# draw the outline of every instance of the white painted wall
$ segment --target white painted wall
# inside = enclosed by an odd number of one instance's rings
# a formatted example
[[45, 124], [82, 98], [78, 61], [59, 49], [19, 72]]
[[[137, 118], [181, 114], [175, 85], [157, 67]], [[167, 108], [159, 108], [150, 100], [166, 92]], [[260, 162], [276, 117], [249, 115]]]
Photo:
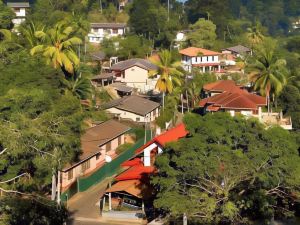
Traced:
[[89, 34], [88, 35], [89, 42], [94, 43], [100, 43], [102, 42], [104, 38], [109, 38], [119, 36], [123, 36], [125, 33], [125, 28], [118, 28], [116, 33], [113, 32], [114, 29], [108, 28], [91, 28], [91, 30]]

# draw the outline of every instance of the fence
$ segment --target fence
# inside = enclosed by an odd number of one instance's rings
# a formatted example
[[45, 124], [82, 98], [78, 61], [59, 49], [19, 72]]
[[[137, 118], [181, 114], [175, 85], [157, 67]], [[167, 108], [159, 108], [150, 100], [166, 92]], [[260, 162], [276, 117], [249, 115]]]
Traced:
[[[71, 186], [66, 192], [62, 193], [61, 198], [62, 201], [66, 201], [76, 194], [76, 193], [85, 191], [95, 184], [99, 183], [104, 180], [104, 179], [113, 175], [117, 173], [120, 168], [120, 164], [131, 158], [134, 154], [136, 150], [142, 146], [143, 146], [144, 142], [144, 137], [140, 139], [131, 147], [131, 148], [121, 154], [116, 158], [109, 163], [107, 163], [92, 174], [90, 176], [86, 177], [78, 178], [76, 182], [74, 182]], [[151, 138], [150, 131], [148, 131], [146, 136], [146, 138], [148, 142]]]

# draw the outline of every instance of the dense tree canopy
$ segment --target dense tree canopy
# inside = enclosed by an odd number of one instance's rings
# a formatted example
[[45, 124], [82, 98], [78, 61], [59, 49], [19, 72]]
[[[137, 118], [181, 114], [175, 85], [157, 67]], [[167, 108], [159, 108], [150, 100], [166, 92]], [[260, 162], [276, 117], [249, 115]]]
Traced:
[[214, 224], [223, 223], [227, 224], [240, 223], [249, 219], [276, 217], [293, 216], [295, 212], [295, 203], [299, 201], [300, 169], [299, 144], [295, 136], [287, 131], [277, 127], [266, 130], [262, 125], [255, 121], [238, 118], [233, 118], [228, 114], [219, 113], [202, 117], [196, 114], [190, 114], [183, 118], [190, 135], [174, 143], [170, 144], [163, 154], [157, 158], [156, 164], [159, 172], [153, 179], [153, 183], [157, 188], [158, 193], [155, 202], [155, 206], [169, 213], [172, 218], [181, 217], [185, 212], [191, 222], [196, 221], [202, 224]]

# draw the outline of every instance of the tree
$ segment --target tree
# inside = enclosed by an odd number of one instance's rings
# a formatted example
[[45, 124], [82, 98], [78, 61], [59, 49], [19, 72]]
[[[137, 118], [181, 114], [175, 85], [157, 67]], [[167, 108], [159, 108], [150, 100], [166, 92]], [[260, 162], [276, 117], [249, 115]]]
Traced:
[[157, 71], [151, 71], [155, 74], [159, 74], [159, 79], [157, 80], [156, 87], [163, 95], [163, 109], [164, 107], [164, 97], [166, 93], [172, 93], [174, 86], [175, 85], [176, 85], [180, 86], [182, 83], [181, 78], [184, 74], [182, 72], [178, 70], [179, 64], [179, 63], [173, 61], [171, 52], [167, 50], [163, 50], [158, 56], [159, 56], [159, 60], [154, 60], [153, 63], [158, 67]]
[[144, 58], [151, 53], [151, 42], [148, 40], [142, 37], [135, 35], [131, 35], [126, 37], [125, 38], [120, 40], [118, 54], [121, 58], [127, 59], [132, 58]]
[[16, 18], [14, 12], [1, 1], [0, 4], [0, 29], [12, 29], [13, 27], [12, 19]]
[[187, 114], [183, 120], [189, 132], [188, 136], [168, 145], [162, 154], [156, 158], [157, 173], [152, 178], [157, 194], [154, 204], [156, 208], [161, 210], [172, 219], [182, 218], [183, 213], [187, 215], [189, 222], [195, 224], [242, 224], [248, 220], [262, 218], [271, 218], [275, 215], [280, 217], [291, 216], [295, 210], [292, 205], [300, 198], [299, 191], [300, 178], [298, 174], [300, 169], [300, 160], [296, 136], [278, 127], [271, 128], [266, 130], [263, 125], [255, 121], [237, 117], [232, 117], [224, 112], [202, 116], [195, 114]]
[[2, 197], [0, 204], [0, 213], [1, 221], [5, 224], [16, 225], [20, 224], [27, 225], [55, 225], [62, 224], [66, 222], [68, 216], [67, 209], [62, 205], [58, 205], [54, 202], [48, 200], [41, 197], [15, 196], [8, 197]]
[[251, 27], [247, 28], [247, 36], [252, 46], [252, 48], [256, 45], [262, 42], [264, 38], [264, 35], [262, 33], [262, 26], [259, 22], [255, 22], [255, 24]]
[[269, 107], [270, 97], [271, 96], [274, 102], [275, 98], [280, 94], [283, 88], [286, 83], [286, 77], [288, 73], [286, 69], [286, 61], [283, 59], [277, 59], [275, 54], [276, 44], [275, 42], [267, 38], [262, 44], [257, 47], [256, 53], [255, 62], [249, 65], [248, 68], [250, 72], [250, 78], [254, 83], [254, 89], [260, 91], [261, 95], [266, 96], [268, 100], [268, 112], [270, 111]]
[[215, 30], [216, 32], [216, 25], [212, 22], [208, 20], [201, 18], [194, 24], [190, 26], [191, 31], [188, 35], [188, 40], [190, 44], [194, 47], [206, 48], [210, 48], [213, 46], [213, 42], [215, 41], [217, 36], [216, 35]]
[[92, 91], [91, 85], [91, 81], [87, 78], [85, 77], [79, 76], [75, 78], [73, 76], [70, 80], [62, 79], [62, 83], [65, 85], [66, 89], [72, 93], [73, 95], [78, 97], [79, 99], [84, 100], [88, 99], [91, 95]]
[[69, 26], [64, 23], [57, 23], [54, 27], [50, 29], [45, 32], [41, 31], [35, 33], [36, 37], [37, 37], [43, 41], [43, 44], [38, 45], [32, 48], [30, 52], [32, 56], [33, 55], [41, 53], [43, 57], [45, 57], [48, 64], [52, 64], [54, 68], [60, 67], [64, 73], [67, 79], [68, 78], [73, 75], [76, 68], [79, 65], [80, 61], [76, 54], [74, 50], [74, 46], [82, 43], [81, 39], [77, 38], [78, 37], [73, 36], [74, 29], [70, 26]]

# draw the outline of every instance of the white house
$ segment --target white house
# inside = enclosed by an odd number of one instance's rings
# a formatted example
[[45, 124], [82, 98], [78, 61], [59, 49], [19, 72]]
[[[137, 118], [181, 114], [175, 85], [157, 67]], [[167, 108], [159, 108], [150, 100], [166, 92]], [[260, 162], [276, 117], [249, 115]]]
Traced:
[[125, 35], [126, 31], [126, 24], [122, 23], [91, 23], [91, 29], [88, 35], [89, 42], [94, 43], [100, 43], [102, 42], [104, 38], [108, 38], [108, 39], [112, 37], [122, 36]]
[[189, 72], [191, 72], [193, 67], [194, 68], [199, 68], [203, 73], [206, 72], [211, 72], [215, 71], [216, 72], [220, 72], [221, 70], [221, 66], [220, 57], [221, 53], [212, 51], [205, 49], [193, 47], [191, 47], [184, 49], [179, 51], [179, 52], [182, 56], [182, 65], [185, 70]]
[[156, 102], [149, 100], [145, 98], [134, 95], [129, 95], [131, 96], [126, 96], [122, 98], [114, 100], [102, 106], [106, 111], [121, 119], [129, 120], [141, 123], [146, 123], [154, 121], [159, 115], [160, 113], [160, 104]]
[[149, 72], [151, 71], [155, 71], [157, 70], [157, 66], [153, 64], [149, 61], [144, 59], [130, 59], [128, 60], [122, 61], [115, 64], [109, 69], [115, 73], [116, 81], [117, 82], [121, 82], [125, 84], [130, 87], [137, 88], [140, 92], [144, 92], [150, 91], [155, 89], [155, 85], [157, 80], [157, 77], [149, 77]]
[[12, 21], [15, 26], [17, 26], [21, 24], [21, 23], [25, 21], [26, 13], [26, 12], [30, 6], [29, 2], [28, 1], [26, 2], [7, 2], [7, 6], [11, 8], [15, 12], [16, 16]]

